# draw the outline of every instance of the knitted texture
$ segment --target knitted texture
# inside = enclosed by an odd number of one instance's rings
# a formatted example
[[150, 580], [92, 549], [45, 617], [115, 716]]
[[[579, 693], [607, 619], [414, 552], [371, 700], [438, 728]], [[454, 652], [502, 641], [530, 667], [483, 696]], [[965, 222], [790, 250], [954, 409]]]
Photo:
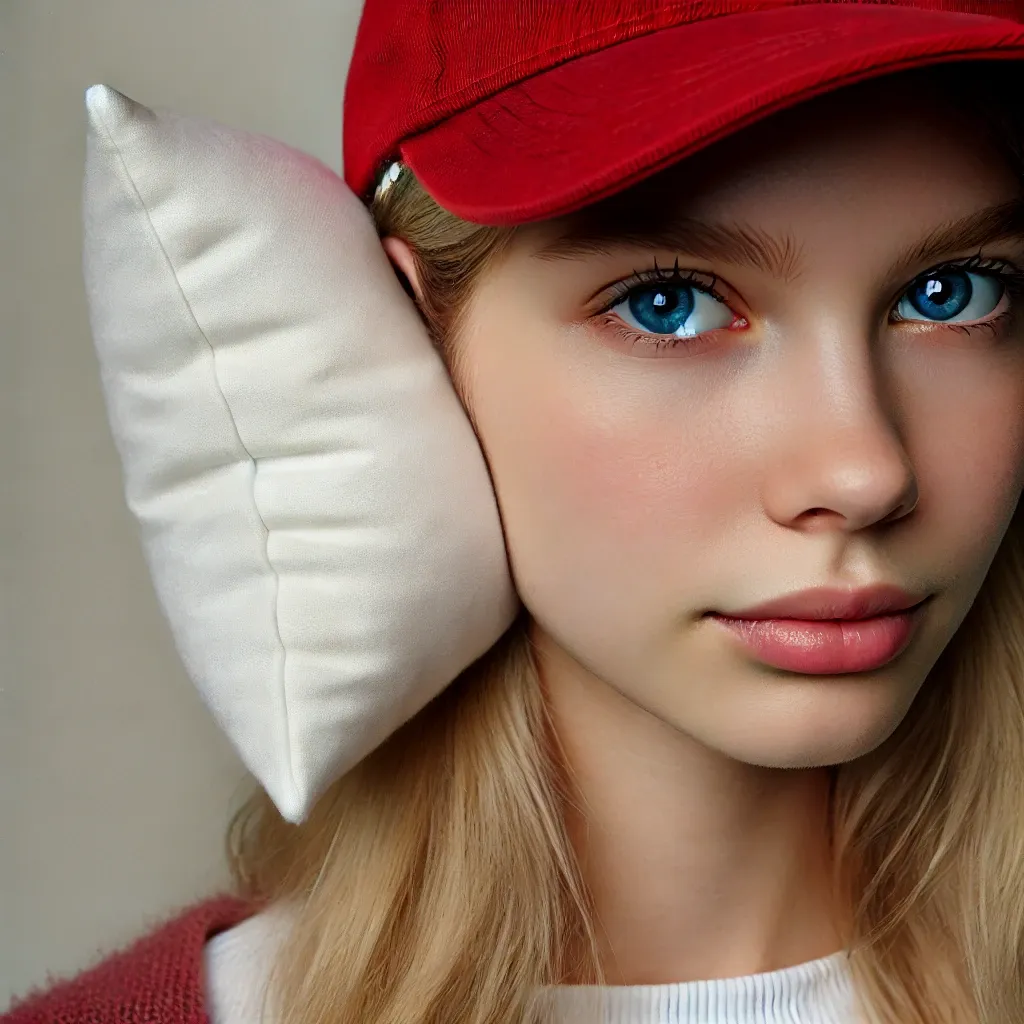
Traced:
[[256, 913], [261, 908], [231, 895], [218, 895], [184, 910], [120, 951], [68, 980], [47, 979], [46, 987], [33, 989], [25, 996], [14, 1001], [8, 1011], [0, 1016], [0, 1024], [209, 1024], [203, 981], [203, 951], [208, 939]]

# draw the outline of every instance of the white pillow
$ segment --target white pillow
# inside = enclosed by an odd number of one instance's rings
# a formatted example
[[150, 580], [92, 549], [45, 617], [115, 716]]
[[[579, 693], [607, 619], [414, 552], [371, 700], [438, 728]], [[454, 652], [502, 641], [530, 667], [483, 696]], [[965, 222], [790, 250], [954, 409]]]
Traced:
[[187, 671], [246, 765], [288, 821], [303, 821], [316, 797], [426, 704], [503, 634], [519, 609], [488, 469], [470, 422], [412, 302], [397, 282], [366, 209], [339, 177], [319, 161], [268, 138], [141, 106], [107, 86], [87, 89], [88, 133], [84, 193], [84, 269], [91, 321], [113, 437], [122, 460], [127, 503], [137, 519], [153, 583]]

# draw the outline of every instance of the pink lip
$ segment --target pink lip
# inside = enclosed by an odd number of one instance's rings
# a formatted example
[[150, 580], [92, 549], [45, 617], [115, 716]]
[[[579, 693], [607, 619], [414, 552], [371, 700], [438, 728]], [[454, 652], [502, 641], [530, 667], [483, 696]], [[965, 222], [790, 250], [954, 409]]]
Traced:
[[764, 620], [769, 619], [833, 620], [867, 619], [907, 610], [920, 603], [924, 598], [909, 593], [901, 588], [889, 585], [879, 585], [858, 590], [852, 590], [829, 587], [813, 588], [772, 600], [744, 610], [724, 613], [730, 619]]
[[910, 610], [857, 620], [743, 619], [714, 615], [710, 617], [725, 627], [762, 663], [784, 670], [805, 674], [842, 674], [872, 671], [890, 662], [907, 647], [923, 615], [923, 603]]

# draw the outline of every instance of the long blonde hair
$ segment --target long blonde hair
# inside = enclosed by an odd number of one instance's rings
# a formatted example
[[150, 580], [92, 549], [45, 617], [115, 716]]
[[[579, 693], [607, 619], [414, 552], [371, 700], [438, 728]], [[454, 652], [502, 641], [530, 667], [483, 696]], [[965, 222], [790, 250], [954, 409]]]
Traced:
[[[267, 995], [276, 1024], [535, 1024], [544, 1018], [537, 992], [566, 978], [602, 985], [592, 909], [563, 822], [564, 803], [577, 799], [551, 726], [523, 612], [500, 641], [425, 708], [326, 792], [303, 825], [285, 823], [263, 791], [253, 794], [233, 819], [228, 835], [229, 862], [238, 893], [260, 905], [281, 903], [293, 908], [291, 930], [274, 963]], [[974, 605], [896, 732], [872, 753], [834, 768], [831, 813], [835, 877], [849, 909], [848, 962], [868, 1021], [886, 1024], [1019, 1024], [1024, 1018], [1024, 573], [1024, 512], [1017, 511]], [[478, 276], [500, 256], [513, 231], [469, 224], [440, 209], [408, 171], [371, 207], [379, 231], [409, 241], [423, 284], [422, 315], [459, 386], [458, 318]], [[952, 82], [991, 101], [1000, 72], [969, 69]], [[580, 963], [565, 961], [569, 949], [584, 951]]]

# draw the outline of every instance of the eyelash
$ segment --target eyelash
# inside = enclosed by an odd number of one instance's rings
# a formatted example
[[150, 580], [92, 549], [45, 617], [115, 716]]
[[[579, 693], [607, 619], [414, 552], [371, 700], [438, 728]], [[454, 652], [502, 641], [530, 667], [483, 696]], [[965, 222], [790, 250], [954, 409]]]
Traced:
[[[692, 344], [721, 330], [734, 330], [735, 324], [725, 328], [715, 328], [697, 335], [686, 336], [641, 334], [625, 325], [618, 317], [608, 315], [610, 310], [619, 304], [633, 292], [651, 284], [665, 284], [689, 286], [714, 298], [728, 307], [730, 302], [717, 290], [718, 276], [710, 272], [687, 270], [680, 271], [678, 257], [671, 269], [658, 267], [656, 260], [653, 270], [635, 271], [632, 277], [616, 283], [611, 297], [591, 318], [602, 320], [618, 333], [637, 345], [658, 349], [675, 347], [680, 344]], [[925, 271], [913, 279], [896, 297], [896, 304], [916, 281], [947, 270], [972, 271], [997, 279], [1003, 287], [1010, 300], [1008, 309], [992, 319], [976, 324], [948, 324], [944, 326], [969, 336], [975, 331], [988, 329], [994, 337], [998, 325], [1014, 314], [1017, 303], [1024, 298], [1024, 274], [1006, 261], [982, 257], [978, 254], [968, 259], [940, 264]], [[893, 309], [890, 313], [890, 323], [915, 322], [903, 317], [894, 317]], [[746, 325], [746, 317], [736, 317]]]
[[[718, 276], [709, 272], [688, 270], [680, 271], [678, 257], [670, 270], [658, 267], [656, 259], [653, 270], [635, 271], [632, 277], [619, 282], [612, 286], [613, 292], [611, 298], [592, 316], [600, 318], [619, 334], [639, 345], [658, 349], [673, 348], [682, 343], [694, 343], [699, 336], [680, 337], [671, 335], [652, 335], [640, 334], [623, 323], [619, 318], [608, 315], [610, 310], [619, 304], [634, 291], [651, 284], [689, 285], [728, 306], [728, 302], [717, 289]], [[715, 331], [704, 332], [711, 335]]]
[[[982, 257], [978, 254], [965, 260], [953, 261], [936, 266], [915, 277], [911, 284], [933, 274], [937, 274], [945, 270], [973, 271], [997, 280], [1003, 287], [1005, 296], [1009, 299], [1007, 309], [1002, 313], [988, 320], [969, 325], [955, 323], [944, 325], [939, 324], [969, 337], [975, 332], [987, 329], [994, 338], [998, 325], [1006, 321], [1015, 313], [1018, 302], [1024, 298], [1024, 274], [1011, 264], [1001, 260]], [[893, 322], [912, 322], [905, 318], [897, 317]], [[900, 291], [900, 298], [908, 290]]]

